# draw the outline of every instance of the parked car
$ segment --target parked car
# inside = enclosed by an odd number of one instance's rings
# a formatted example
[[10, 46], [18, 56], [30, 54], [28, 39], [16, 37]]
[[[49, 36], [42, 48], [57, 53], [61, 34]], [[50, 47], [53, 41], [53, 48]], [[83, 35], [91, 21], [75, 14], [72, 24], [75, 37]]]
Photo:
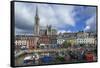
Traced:
[[87, 62], [89, 62], [94, 61], [94, 57], [95, 57], [93, 53], [92, 52], [88, 52], [85, 54], [85, 58]]
[[24, 45], [19, 48], [22, 50], [26, 50], [28, 48]]

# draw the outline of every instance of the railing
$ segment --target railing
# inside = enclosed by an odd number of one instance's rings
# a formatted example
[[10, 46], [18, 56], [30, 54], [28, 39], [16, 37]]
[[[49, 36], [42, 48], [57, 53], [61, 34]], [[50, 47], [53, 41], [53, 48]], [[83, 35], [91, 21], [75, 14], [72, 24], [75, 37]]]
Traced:
[[40, 52], [55, 52], [59, 51], [57, 52], [63, 51], [67, 51], [69, 49], [64, 48], [62, 49], [40, 49], [28, 50], [24, 50], [19, 52], [15, 54], [15, 58], [16, 58], [21, 55], [27, 53]]
[[[21, 55], [27, 53], [31, 53], [35, 52], [33, 53], [40, 52], [57, 52], [66, 51], [70, 50], [68, 48], [61, 48], [57, 49], [38, 49], [28, 50], [24, 50], [19, 52], [15, 54], [15, 58], [16, 58]], [[76, 48], [72, 49], [71, 50], [77, 50], [77, 48], [75, 49]], [[91, 49], [92, 48], [89, 48], [87, 49]], [[93, 50], [94, 49], [92, 49], [92, 50]]]

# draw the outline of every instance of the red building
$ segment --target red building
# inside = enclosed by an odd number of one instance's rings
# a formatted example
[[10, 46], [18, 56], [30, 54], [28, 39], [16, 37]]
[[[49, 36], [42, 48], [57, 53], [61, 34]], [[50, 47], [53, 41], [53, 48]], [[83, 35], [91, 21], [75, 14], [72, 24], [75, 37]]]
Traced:
[[39, 39], [38, 43], [41, 44], [50, 44], [51, 43], [50, 36], [44, 35], [46, 36], [40, 36]]
[[20, 48], [24, 46], [29, 49], [33, 49], [36, 48], [38, 39], [39, 38], [34, 36], [30, 36], [26, 35], [28, 36], [24, 35], [17, 35], [15, 39], [16, 39], [15, 42], [15, 47], [19, 48], [18, 47]]

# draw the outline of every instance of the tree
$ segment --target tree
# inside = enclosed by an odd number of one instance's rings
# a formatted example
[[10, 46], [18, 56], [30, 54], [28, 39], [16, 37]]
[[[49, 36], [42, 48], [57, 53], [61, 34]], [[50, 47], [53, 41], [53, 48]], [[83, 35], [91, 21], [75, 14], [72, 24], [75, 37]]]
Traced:
[[67, 41], [66, 40], [63, 44], [64, 49], [65, 48], [69, 48], [67, 47], [71, 46], [71, 43]]

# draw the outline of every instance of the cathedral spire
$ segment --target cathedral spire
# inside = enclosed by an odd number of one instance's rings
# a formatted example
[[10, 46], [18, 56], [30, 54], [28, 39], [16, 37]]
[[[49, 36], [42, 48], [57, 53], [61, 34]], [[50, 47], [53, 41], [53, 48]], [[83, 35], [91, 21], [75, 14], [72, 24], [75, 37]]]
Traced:
[[39, 19], [38, 12], [38, 6], [36, 6], [36, 13], [35, 18]]
[[38, 6], [36, 6], [36, 10], [35, 19], [34, 29], [34, 33], [35, 35], [39, 35], [39, 19], [38, 10]]
[[36, 5], [36, 16], [38, 16], [38, 7]]

